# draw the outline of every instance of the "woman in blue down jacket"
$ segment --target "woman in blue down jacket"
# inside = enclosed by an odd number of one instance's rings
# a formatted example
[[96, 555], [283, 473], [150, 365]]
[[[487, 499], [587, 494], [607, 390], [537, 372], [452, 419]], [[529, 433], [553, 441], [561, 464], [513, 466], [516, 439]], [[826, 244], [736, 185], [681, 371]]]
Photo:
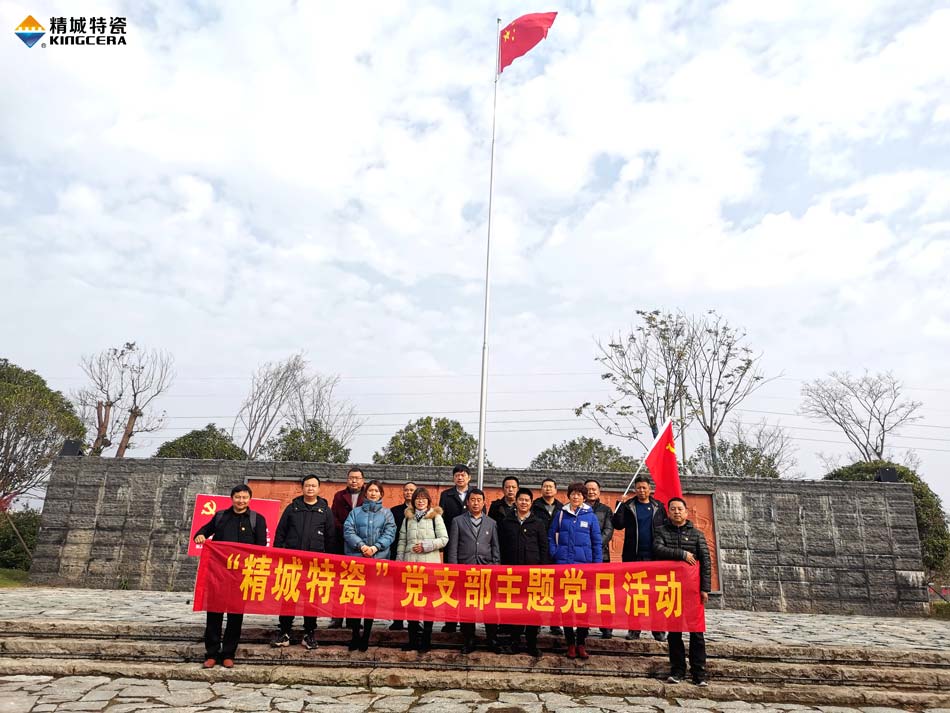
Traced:
[[[382, 506], [383, 486], [379, 480], [373, 480], [366, 486], [364, 503], [350, 512], [343, 525], [344, 555], [385, 559], [396, 536], [396, 528], [394, 519], [390, 510]], [[374, 619], [362, 619], [362, 636], [360, 632], [360, 619], [351, 619], [352, 638], [348, 648], [352, 651], [356, 650], [367, 651]]]
[[[586, 487], [583, 482], [570, 484], [568, 491], [568, 503], [553, 515], [548, 537], [551, 556], [555, 564], [582, 564], [602, 562], [602, 541], [599, 523], [591, 507], [586, 504]], [[589, 655], [585, 648], [586, 639], [589, 632], [589, 627], [579, 627], [575, 629], [565, 625], [564, 630], [567, 647], [567, 658], [589, 659]]]

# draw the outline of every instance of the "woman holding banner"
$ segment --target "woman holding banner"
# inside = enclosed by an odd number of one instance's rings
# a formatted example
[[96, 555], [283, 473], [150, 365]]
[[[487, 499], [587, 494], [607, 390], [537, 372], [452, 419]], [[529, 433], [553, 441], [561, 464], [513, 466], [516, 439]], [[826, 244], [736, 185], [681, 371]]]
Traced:
[[[570, 485], [568, 489], [568, 503], [553, 514], [548, 536], [550, 553], [555, 564], [582, 564], [602, 562], [602, 540], [598, 521], [591, 507], [586, 504], [587, 489], [584, 483], [578, 482]], [[589, 628], [583, 627], [574, 628], [566, 625], [564, 630], [567, 647], [567, 658], [589, 659], [585, 646]]]
[[[395, 522], [389, 509], [382, 507], [384, 489], [381, 481], [373, 480], [366, 486], [364, 503], [352, 510], [345, 520], [343, 528], [344, 544], [344, 555], [383, 559], [387, 557], [396, 534]], [[352, 638], [348, 647], [350, 651], [367, 651], [374, 619], [366, 618], [361, 621], [357, 619], [351, 619]]]
[[[430, 507], [431, 501], [428, 491], [420, 486], [413, 494], [411, 508], [407, 509], [398, 538], [397, 559], [401, 561], [439, 564], [441, 560], [440, 551], [448, 544], [448, 534], [442, 516], [443, 510], [439, 507]], [[402, 647], [403, 652], [416, 650], [420, 653], [425, 653], [431, 650], [432, 621], [408, 621], [408, 643]]]

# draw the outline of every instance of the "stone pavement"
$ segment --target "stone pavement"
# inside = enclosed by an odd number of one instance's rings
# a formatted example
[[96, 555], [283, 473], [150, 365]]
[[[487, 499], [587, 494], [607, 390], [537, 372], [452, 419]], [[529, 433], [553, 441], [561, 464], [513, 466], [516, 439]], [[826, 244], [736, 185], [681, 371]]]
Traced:
[[[836, 706], [812, 707], [794, 704], [725, 702], [700, 699], [670, 699], [590, 695], [572, 696], [557, 693], [481, 692], [461, 690], [420, 691], [410, 688], [252, 684], [223, 682], [113, 678], [102, 676], [0, 676], [0, 713], [46, 713], [74, 711], [104, 711], [108, 713], [131, 713], [138, 710], [153, 713], [219, 713], [223, 711], [287, 711], [307, 713], [359, 713], [364, 711], [431, 713], [553, 713], [560, 710], [575, 713], [602, 713], [628, 711], [632, 713], [736, 713], [740, 711], [782, 712], [817, 711], [824, 713], [900, 713], [902, 709], [873, 707], [852, 708]], [[931, 713], [950, 713], [947, 709], [930, 709]]]
[[[950, 622], [933, 619], [754, 612], [731, 610], [707, 610], [707, 640], [711, 642], [765, 644], [791, 646], [850, 646], [883, 647], [891, 649], [950, 651]], [[191, 594], [180, 592], [129, 591], [25, 587], [0, 590], [0, 619], [7, 620], [106, 622], [118, 623], [164, 625], [187, 624], [204, 626], [204, 613], [191, 611]], [[274, 627], [276, 617], [248, 615], [244, 626]], [[321, 619], [318, 626], [325, 627], [329, 620]]]

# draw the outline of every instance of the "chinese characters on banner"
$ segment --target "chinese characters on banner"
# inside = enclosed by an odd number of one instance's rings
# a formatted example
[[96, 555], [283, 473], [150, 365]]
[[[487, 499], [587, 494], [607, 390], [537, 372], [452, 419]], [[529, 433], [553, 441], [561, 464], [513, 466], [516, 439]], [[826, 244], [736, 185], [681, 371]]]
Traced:
[[258, 614], [473, 622], [566, 626], [594, 626], [657, 631], [705, 631], [705, 620], [699, 592], [699, 566], [663, 561], [593, 565], [491, 566], [408, 563], [368, 558], [357, 558], [210, 541], [201, 554], [195, 590], [194, 610]]
[[[225, 510], [231, 507], [232, 503], [230, 496], [203, 494], [198, 494], [196, 498], [190, 534], [188, 552], [188, 556], [199, 556], [204, 546], [195, 543], [194, 539], [198, 530], [208, 522], [218, 511]], [[281, 502], [277, 500], [263, 499], [251, 499], [250, 508], [264, 517], [267, 527], [267, 545], [271, 547], [276, 528], [279, 521]]]

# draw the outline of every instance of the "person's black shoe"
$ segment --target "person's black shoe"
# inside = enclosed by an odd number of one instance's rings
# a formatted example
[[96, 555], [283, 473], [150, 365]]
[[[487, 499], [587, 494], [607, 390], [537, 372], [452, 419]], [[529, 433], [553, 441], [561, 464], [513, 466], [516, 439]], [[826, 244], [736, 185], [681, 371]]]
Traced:
[[404, 629], [404, 621], [393, 621], [389, 628], [390, 631], [400, 631]]
[[275, 648], [282, 647], [286, 647], [290, 645], [290, 638], [288, 633], [277, 632], [271, 642], [271, 646]]
[[301, 645], [305, 648], [309, 650], [317, 649], [319, 645], [315, 637], [314, 632], [307, 632], [301, 641]]
[[347, 647], [349, 651], [356, 651], [360, 647], [361, 641], [361, 637], [358, 631], [354, 631], [351, 639]]
[[456, 633], [457, 629], [457, 624], [454, 622], [446, 622], [441, 629], [441, 633]]
[[628, 631], [626, 638], [628, 640], [638, 640], [640, 637], [640, 632], [638, 631]]
[[465, 641], [462, 647], [461, 652], [463, 654], [470, 654], [476, 650], [476, 644], [474, 639], [470, 639]]
[[418, 642], [416, 638], [411, 636], [408, 640], [404, 645], [400, 647], [402, 652], [409, 652], [416, 651], [419, 646]]
[[653, 632], [653, 638], [659, 642], [663, 642], [667, 641], [667, 632]]
[[613, 639], [613, 634], [612, 629], [600, 629], [600, 638], [606, 640]]

